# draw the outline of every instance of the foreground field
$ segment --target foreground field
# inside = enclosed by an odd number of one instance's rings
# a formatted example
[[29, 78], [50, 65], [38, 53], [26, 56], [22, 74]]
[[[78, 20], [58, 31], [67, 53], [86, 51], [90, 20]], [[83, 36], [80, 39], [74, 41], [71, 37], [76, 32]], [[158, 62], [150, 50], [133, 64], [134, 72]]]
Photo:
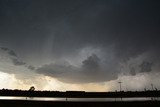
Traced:
[[124, 102], [125, 101], [119, 102], [86, 102], [82, 101], [84, 102], [73, 101], [75, 102], [71, 101], [73, 102], [65, 101], [38, 101], [22, 100], [0, 100], [0, 107], [53, 107], [57, 106], [68, 107], [160, 107], [160, 102], [158, 101], [140, 101]]

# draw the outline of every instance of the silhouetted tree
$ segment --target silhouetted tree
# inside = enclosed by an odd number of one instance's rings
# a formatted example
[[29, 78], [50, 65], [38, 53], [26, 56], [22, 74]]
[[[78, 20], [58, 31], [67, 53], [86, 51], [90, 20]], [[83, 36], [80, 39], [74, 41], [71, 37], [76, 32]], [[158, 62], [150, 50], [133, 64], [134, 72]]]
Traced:
[[32, 85], [29, 90], [30, 91], [34, 91], [35, 89], [34, 85], [33, 87]]

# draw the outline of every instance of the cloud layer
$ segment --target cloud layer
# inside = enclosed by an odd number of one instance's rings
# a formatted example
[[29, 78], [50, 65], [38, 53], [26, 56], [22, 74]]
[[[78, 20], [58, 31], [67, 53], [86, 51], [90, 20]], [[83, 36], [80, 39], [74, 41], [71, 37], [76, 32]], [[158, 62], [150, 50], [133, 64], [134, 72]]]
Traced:
[[[8, 48], [0, 48], [0, 68], [3, 72], [16, 74], [22, 77], [30, 78], [32, 74], [39, 75], [41, 74], [55, 78], [62, 82], [77, 83], [86, 83], [110, 81], [117, 79], [120, 75], [137, 77], [137, 75], [144, 74], [159, 73], [160, 57], [160, 19], [160, 6], [159, 8], [160, 1], [140, 0], [90, 0], [60, 0], [56, 1], [50, 0], [26, 0], [6, 0], [0, 0], [0, 15], [1, 13], [0, 22], [0, 45]], [[16, 50], [14, 52], [10, 49]]]
[[67, 65], [53, 64], [45, 65], [37, 69], [37, 73], [43, 74], [47, 76], [51, 76], [55, 78], [58, 78], [60, 81], [72, 83], [77, 83], [100, 82], [115, 79], [117, 78], [117, 74], [114, 74], [109, 71], [107, 73], [106, 70], [108, 70], [103, 67], [105, 66], [102, 66], [100, 60], [97, 56], [98, 55], [93, 54], [92, 55], [88, 57], [83, 62], [82, 60], [82, 65], [79, 67], [78, 67], [71, 65]]

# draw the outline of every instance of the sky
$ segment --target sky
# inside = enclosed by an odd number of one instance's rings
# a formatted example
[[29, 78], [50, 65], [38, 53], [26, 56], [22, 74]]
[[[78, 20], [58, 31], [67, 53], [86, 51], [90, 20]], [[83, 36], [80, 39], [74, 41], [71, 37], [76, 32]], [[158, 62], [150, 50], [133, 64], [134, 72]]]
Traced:
[[160, 1], [156, 0], [0, 0], [0, 82], [0, 88], [21, 89], [29, 89], [29, 87], [34, 86], [38, 90], [55, 90], [64, 91], [68, 90], [89, 91], [111, 91], [120, 90], [118, 82], [122, 81], [122, 88], [124, 91], [131, 90], [137, 90], [152, 89], [151, 84], [153, 84], [154, 88], [160, 89], [160, 41]]

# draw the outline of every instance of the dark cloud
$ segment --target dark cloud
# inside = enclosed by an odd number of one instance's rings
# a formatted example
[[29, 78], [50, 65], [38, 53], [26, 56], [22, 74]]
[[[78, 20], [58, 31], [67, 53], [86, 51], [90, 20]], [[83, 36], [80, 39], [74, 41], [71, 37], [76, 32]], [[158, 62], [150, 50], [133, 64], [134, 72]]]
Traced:
[[17, 59], [12, 59], [13, 64], [17, 66], [20, 65], [18, 66], [22, 65], [25, 65], [26, 63], [22, 61], [20, 61]]
[[100, 68], [99, 61], [101, 60], [94, 54], [92, 54], [92, 55], [87, 58], [87, 59], [82, 62], [83, 66], [82, 64], [82, 68], [86, 71], [93, 72], [98, 72]]
[[30, 65], [29, 64], [28, 69], [33, 70], [35, 70], [35, 67]]
[[100, 65], [100, 60], [96, 54], [92, 54], [92, 55], [88, 57], [88, 58], [83, 61], [82, 62], [82, 66], [80, 67], [76, 67], [72, 65], [65, 65], [53, 64], [45, 65], [41, 67], [40, 66], [37, 70], [36, 69], [37, 73], [43, 74], [47, 76], [51, 76], [59, 79], [60, 81], [72, 83], [85, 83], [96, 82], [100, 82], [104, 81], [113, 80], [117, 78], [117, 74], [111, 74], [110, 72], [106, 72], [107, 69], [104, 69], [102, 65]]
[[17, 56], [14, 51], [10, 50], [12, 51], [9, 51], [9, 54], [13, 56], [17, 57]]
[[9, 49], [5, 47], [1, 47], [0, 49], [7, 52], [8, 54], [12, 56], [17, 57], [16, 53], [12, 50]]
[[[19, 66], [27, 64], [26, 63], [22, 61], [20, 61], [17, 55], [14, 51], [9, 49], [9, 48], [4, 47], [0, 47], [2, 53], [3, 53], [3, 51], [6, 56], [6, 60], [7, 58], [11, 58], [10, 59], [14, 65]], [[5, 59], [5, 58], [4, 57], [4, 59]]]
[[138, 66], [141, 68], [140, 72], [151, 72], [152, 71], [152, 67], [153, 63], [145, 61], [143, 61], [141, 65]]
[[[160, 20], [159, 11], [159, 1], [140, 0], [127, 0], [129, 1], [123, 0], [121, 1], [117, 0], [113, 1], [103, 0], [91, 0], [75, 0], [77, 1], [70, 0], [66, 2], [65, 0], [58, 1], [46, 0], [48, 1], [41, 0], [37, 2], [36, 0], [30, 1], [19, 0], [11, 1], [2, 1], [1, 5], [1, 13], [3, 13], [1, 19], [1, 26], [2, 32], [1, 43], [10, 47], [14, 48], [24, 54], [21, 56], [28, 58], [30, 55], [34, 57], [32, 58], [43, 57], [45, 56], [50, 58], [56, 57], [60, 57], [68, 55], [73, 54], [75, 49], [80, 49], [84, 47], [89, 45], [98, 46], [103, 46], [105, 47], [109, 45], [114, 44], [116, 49], [116, 54], [123, 58], [125, 57], [127, 58], [142, 53], [150, 48], [159, 48], [159, 18]], [[45, 55], [49, 53], [49, 56]]]
[[[19, 76], [23, 76], [27, 74], [27, 71], [29, 74], [29, 72], [34, 70], [36, 68], [33, 66], [29, 65], [20, 59], [16, 53], [12, 50], [8, 49], [10, 48], [0, 47], [0, 60], [1, 58], [0, 63], [0, 68], [1, 72], [4, 72], [14, 74], [18, 74]], [[32, 73], [34, 73], [33, 71]]]
[[135, 68], [131, 67], [133, 68], [130, 68], [130, 73], [133, 77], [134, 76], [136, 75]]
[[[70, 80], [70, 82], [79, 81], [86, 81], [86, 82], [111, 80], [116, 78], [118, 74], [123, 72], [121, 64], [126, 67], [125, 72], [136, 76], [137, 73], [152, 72], [154, 67], [160, 65], [160, 30], [160, 1], [156, 0], [86, 0], [39, 0], [1, 0], [0, 3], [0, 41], [0, 45], [14, 49], [18, 54], [18, 55], [23, 61], [13, 58], [12, 62], [16, 65], [24, 65], [26, 66], [24, 62], [29, 63], [28, 69], [35, 70], [34, 65], [38, 66], [43, 65], [37, 71], [40, 73], [62, 79]], [[88, 54], [84, 52], [80, 55], [80, 53], [87, 47], [91, 47], [94, 49], [100, 49], [101, 53], [92, 52], [88, 48]], [[139, 65], [144, 61], [154, 62], [153, 66], [149, 64], [142, 64], [143, 66], [139, 67]], [[66, 60], [70, 63], [69, 65], [57, 64], [60, 61], [64, 61]], [[9, 55], [16, 57], [16, 54], [10, 50]], [[129, 64], [134, 62], [135, 64], [129, 67]], [[79, 61], [78, 66], [74, 65]], [[55, 64], [45, 64], [53, 62]], [[3, 50], [7, 50], [4, 47]], [[149, 56], [145, 55], [149, 53]], [[138, 56], [143, 56], [142, 58]]]

